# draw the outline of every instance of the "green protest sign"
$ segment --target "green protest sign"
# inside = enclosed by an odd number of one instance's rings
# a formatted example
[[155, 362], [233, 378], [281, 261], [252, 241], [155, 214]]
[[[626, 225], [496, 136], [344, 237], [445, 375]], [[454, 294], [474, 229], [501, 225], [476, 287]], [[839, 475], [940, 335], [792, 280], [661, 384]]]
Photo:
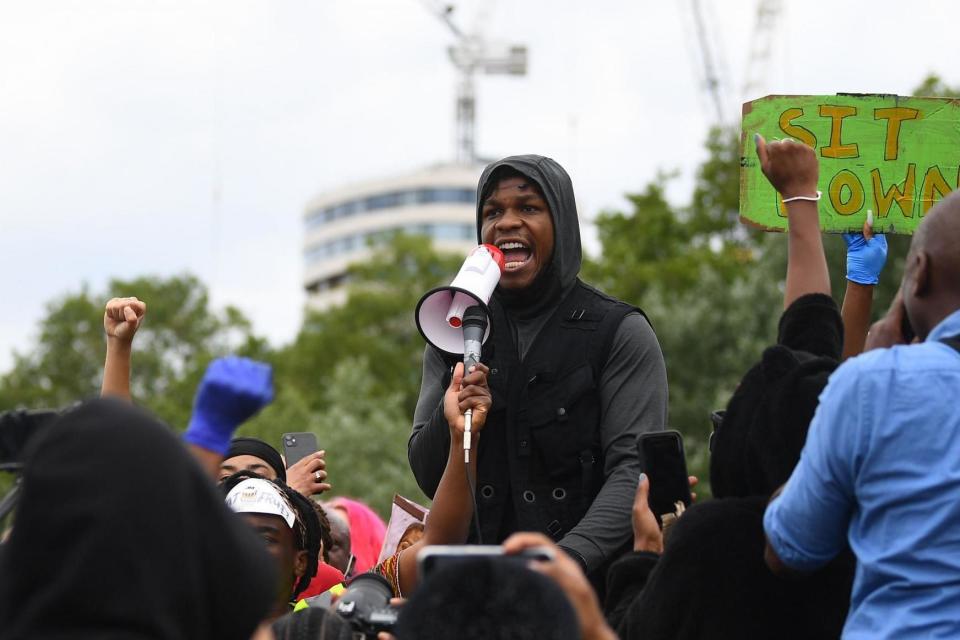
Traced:
[[921, 98], [879, 95], [793, 96], [769, 96], [744, 104], [741, 134], [740, 213], [742, 222], [770, 230], [785, 230], [788, 222], [779, 196], [762, 174], [754, 143], [754, 133], [760, 133], [768, 142], [789, 137], [815, 148], [820, 164], [818, 189], [823, 193], [819, 205], [821, 229], [832, 232], [860, 231], [869, 209], [873, 211], [876, 232], [911, 234], [933, 204], [960, 184], [960, 100], [941, 98]]

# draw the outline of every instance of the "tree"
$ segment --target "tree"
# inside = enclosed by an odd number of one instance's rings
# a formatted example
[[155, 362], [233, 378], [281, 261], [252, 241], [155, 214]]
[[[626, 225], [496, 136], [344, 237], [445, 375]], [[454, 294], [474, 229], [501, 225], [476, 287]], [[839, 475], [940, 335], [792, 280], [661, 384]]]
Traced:
[[935, 73], [929, 73], [921, 83], [913, 90], [912, 95], [927, 97], [944, 97], [955, 98], [960, 97], [960, 87], [954, 87], [947, 85], [939, 75]]
[[320, 391], [330, 384], [339, 363], [349, 358], [359, 358], [366, 361], [374, 374], [373, 393], [379, 396], [398, 394], [410, 424], [418, 395], [424, 342], [415, 325], [414, 316], [415, 302], [428, 290], [449, 281], [462, 262], [462, 256], [440, 254], [434, 251], [429, 237], [397, 234], [387, 244], [380, 246], [370, 262], [351, 265], [348, 276], [351, 280], [345, 305], [325, 310], [308, 312], [302, 328], [294, 342], [277, 357], [278, 378], [299, 390], [313, 410], [325, 410]]
[[709, 412], [723, 407], [741, 377], [775, 335], [775, 324], [782, 305], [781, 283], [784, 276], [783, 238], [772, 238], [738, 224], [739, 142], [736, 130], [714, 129], [707, 140], [708, 159], [698, 170], [693, 196], [688, 207], [672, 206], [664, 197], [665, 176], [661, 175], [637, 195], [628, 196], [632, 212], [605, 212], [596, 220], [603, 256], [584, 265], [585, 278], [613, 295], [643, 307], [655, 328], [665, 357], [670, 388], [670, 426], [684, 432], [691, 471], [705, 478], [707, 461], [706, 443], [711, 427]]
[[147, 407], [168, 423], [183, 428], [189, 418], [194, 392], [206, 366], [212, 358], [232, 352], [262, 357], [268, 352], [265, 341], [253, 335], [249, 321], [235, 308], [229, 307], [219, 312], [210, 309], [206, 287], [196, 277], [184, 275], [167, 278], [142, 277], [131, 280], [111, 280], [105, 291], [92, 294], [85, 285], [79, 292], [48, 304], [46, 317], [42, 320], [36, 345], [25, 354], [15, 353], [13, 370], [0, 377], [0, 407], [6, 409], [21, 406], [29, 408], [62, 407], [99, 393], [105, 349], [102, 321], [104, 306], [109, 298], [121, 295], [134, 295], [148, 302], [148, 314], [135, 340], [133, 359], [132, 390], [135, 401]]
[[350, 266], [348, 296], [344, 305], [319, 311], [308, 311], [302, 328], [292, 344], [268, 356], [275, 367], [276, 400], [240, 432], [279, 444], [282, 433], [290, 431], [311, 431], [317, 435], [320, 446], [327, 450], [329, 478], [334, 487], [332, 494], [347, 495], [366, 501], [384, 515], [388, 514], [395, 491], [415, 500], [426, 500], [414, 481], [406, 457], [406, 444], [419, 391], [424, 342], [413, 320], [415, 302], [428, 290], [448, 282], [462, 262], [462, 256], [440, 254], [434, 251], [429, 237], [398, 234], [379, 247], [370, 261]]
[[333, 372], [319, 393], [318, 404], [323, 405], [323, 410], [312, 410], [308, 401], [295, 389], [286, 385], [280, 386], [278, 400], [259, 416], [241, 428], [240, 433], [261, 438], [269, 442], [278, 443], [284, 431], [307, 431], [316, 434], [320, 448], [326, 450], [328, 478], [333, 486], [330, 495], [342, 495], [361, 499], [383, 515], [389, 515], [394, 492], [419, 502], [426, 500], [415, 481], [406, 458], [406, 443], [410, 432], [411, 416], [405, 411], [401, 392], [377, 393], [378, 377], [364, 357], [348, 357], [337, 362]]

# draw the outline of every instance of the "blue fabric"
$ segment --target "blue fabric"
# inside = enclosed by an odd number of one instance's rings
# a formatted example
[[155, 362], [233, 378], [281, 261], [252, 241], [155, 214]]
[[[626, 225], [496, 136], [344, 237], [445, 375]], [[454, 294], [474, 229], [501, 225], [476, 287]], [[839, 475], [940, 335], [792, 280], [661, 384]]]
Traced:
[[960, 638], [960, 403], [960, 353], [938, 339], [960, 334], [960, 310], [940, 323], [922, 344], [871, 351], [845, 363], [833, 374], [821, 397], [799, 463], [781, 494], [766, 510], [764, 524], [770, 545], [787, 566], [806, 572], [821, 567], [848, 543], [859, 560], [843, 637], [847, 638]]
[[229, 449], [233, 432], [244, 422], [273, 400], [272, 369], [269, 365], [246, 358], [232, 356], [214, 360], [208, 367], [198, 390], [190, 423], [183, 437], [188, 442], [221, 454], [226, 454]]

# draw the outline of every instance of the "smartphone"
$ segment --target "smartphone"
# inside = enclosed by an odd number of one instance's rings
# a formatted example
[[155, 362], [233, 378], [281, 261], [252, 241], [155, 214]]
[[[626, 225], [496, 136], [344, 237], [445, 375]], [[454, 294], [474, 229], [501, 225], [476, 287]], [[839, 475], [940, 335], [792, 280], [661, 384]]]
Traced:
[[318, 450], [316, 435], [309, 432], [295, 432], [291, 433], [284, 433], [282, 437], [283, 448], [286, 465], [288, 469], [302, 459]]
[[512, 562], [524, 565], [530, 560], [551, 561], [555, 558], [552, 548], [547, 547], [532, 547], [524, 550], [520, 553], [508, 556], [504, 554], [502, 546], [496, 545], [431, 545], [423, 548], [417, 556], [418, 573], [421, 579], [429, 575], [439, 568], [478, 558], [501, 558], [505, 562]]
[[641, 470], [648, 476], [650, 484], [648, 499], [649, 506], [660, 523], [661, 515], [675, 512], [675, 503], [680, 502], [689, 507], [691, 501], [691, 496], [683, 446], [682, 435], [675, 430], [642, 433], [638, 438], [637, 443]]

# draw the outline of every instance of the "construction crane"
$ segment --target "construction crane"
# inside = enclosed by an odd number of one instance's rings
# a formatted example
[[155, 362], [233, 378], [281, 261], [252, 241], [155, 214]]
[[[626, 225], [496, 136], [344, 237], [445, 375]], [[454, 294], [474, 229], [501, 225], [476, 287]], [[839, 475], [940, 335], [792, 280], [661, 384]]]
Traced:
[[750, 50], [741, 93], [743, 100], [750, 100], [758, 97], [765, 87], [778, 19], [782, 9], [782, 0], [759, 0], [756, 15], [756, 20], [752, 36], [750, 40]]
[[708, 95], [712, 104], [716, 124], [725, 124], [726, 108], [725, 110], [727, 92], [726, 67], [724, 61], [722, 48], [717, 40], [717, 34], [707, 29], [707, 23], [715, 24], [715, 21], [704, 15], [705, 10], [701, 0], [689, 0], [689, 6], [697, 50], [695, 54], [700, 60], [695, 62], [695, 70], [701, 82], [701, 86]]
[[525, 75], [527, 68], [527, 48], [522, 45], [498, 45], [487, 42], [481, 33], [480, 24], [469, 35], [454, 22], [453, 15], [455, 9], [454, 5], [427, 0], [423, 0], [428, 9], [444, 22], [458, 41], [448, 48], [449, 57], [459, 73], [456, 102], [456, 119], [457, 127], [455, 159], [460, 164], [472, 164], [478, 161], [476, 150], [476, 102], [475, 75], [479, 73], [489, 75]]
[[[710, 100], [716, 124], [727, 124], [728, 107], [734, 92], [726, 68], [724, 54], [718, 31], [710, 28], [718, 22], [712, 14], [713, 4], [708, 0], [689, 0], [689, 3], [677, 3], [681, 10], [689, 6], [690, 16], [688, 20], [694, 32], [688, 39], [694, 51], [695, 72]], [[756, 98], [764, 89], [770, 60], [773, 51], [777, 25], [782, 9], [782, 0], [758, 0], [754, 27], [750, 41], [750, 45], [740, 97], [744, 100]]]

